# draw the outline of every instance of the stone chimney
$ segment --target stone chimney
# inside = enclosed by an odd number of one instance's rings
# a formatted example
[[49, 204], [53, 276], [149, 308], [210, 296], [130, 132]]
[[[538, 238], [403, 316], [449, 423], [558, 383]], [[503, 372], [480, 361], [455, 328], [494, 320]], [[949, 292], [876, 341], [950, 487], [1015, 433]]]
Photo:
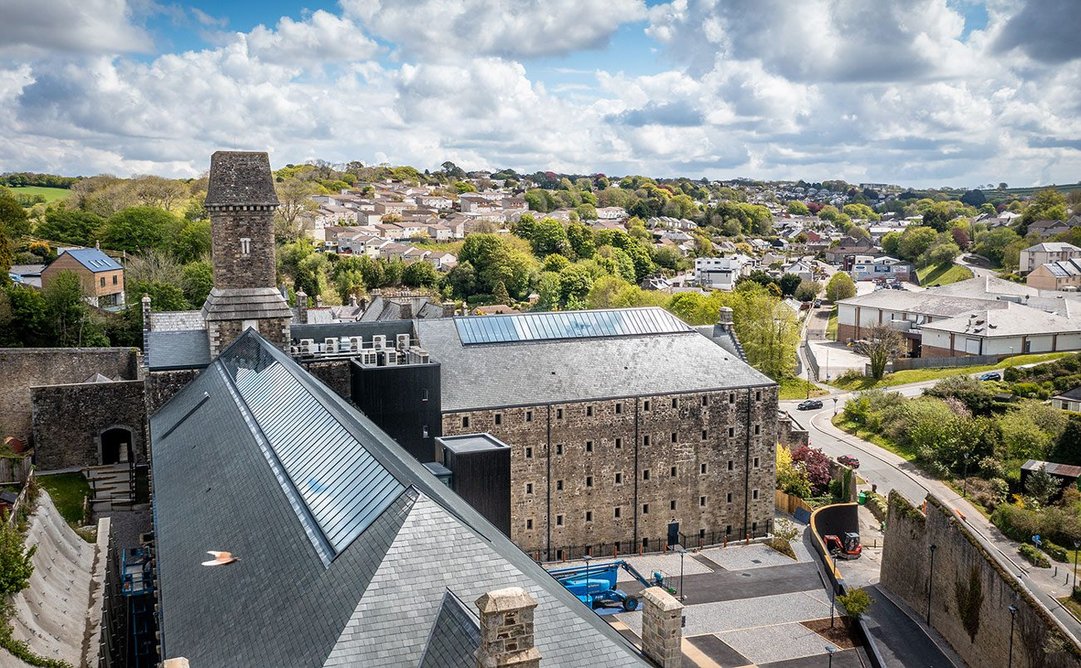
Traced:
[[477, 668], [539, 668], [541, 656], [534, 644], [534, 611], [537, 605], [536, 599], [520, 587], [510, 587], [485, 593], [475, 603], [480, 613], [480, 644], [475, 655]]
[[297, 319], [299, 324], [307, 324], [307, 312], [309, 304], [309, 300], [307, 294], [301, 289], [296, 294]]
[[358, 306], [358, 300], [356, 295], [355, 294], [351, 294], [349, 300], [349, 306], [355, 308]]
[[400, 311], [401, 319], [408, 320], [413, 318], [413, 313], [412, 304], [409, 300], [404, 302], [400, 303]]
[[643, 605], [642, 631], [643, 651], [646, 656], [662, 668], [679, 668], [682, 664], [682, 626], [683, 604], [661, 587], [650, 587], [641, 594]]
[[727, 331], [731, 329], [734, 322], [733, 309], [726, 306], [724, 306], [719, 309], [718, 324], [721, 328]]
[[321, 295], [316, 295], [315, 299], [316, 307], [320, 309], [323, 305], [323, 301]]

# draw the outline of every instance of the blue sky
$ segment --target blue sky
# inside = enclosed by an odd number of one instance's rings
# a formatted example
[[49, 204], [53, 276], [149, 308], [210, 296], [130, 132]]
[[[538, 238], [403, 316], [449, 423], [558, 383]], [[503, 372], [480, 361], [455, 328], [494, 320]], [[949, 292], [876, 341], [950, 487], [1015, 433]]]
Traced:
[[575, 0], [344, 0], [212, 2], [205, 0], [5, 0], [5, 20], [0, 26], [0, 169], [91, 173], [198, 175], [216, 148], [268, 149], [276, 165], [307, 160], [386, 162], [432, 168], [449, 159], [467, 167], [700, 177], [872, 181], [918, 186], [1075, 182], [1081, 179], [1081, 45], [1081, 7], [1076, 0]]

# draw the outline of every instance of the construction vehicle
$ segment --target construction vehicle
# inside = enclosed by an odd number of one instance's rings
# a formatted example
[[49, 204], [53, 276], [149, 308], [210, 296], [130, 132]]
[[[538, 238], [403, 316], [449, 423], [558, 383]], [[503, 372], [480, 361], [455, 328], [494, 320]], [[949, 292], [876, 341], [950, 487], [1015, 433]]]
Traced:
[[627, 612], [637, 609], [639, 602], [638, 598], [617, 588], [618, 571], [622, 568], [644, 587], [665, 586], [665, 576], [659, 571], [653, 571], [651, 581], [647, 579], [629, 563], [623, 560], [605, 563], [581, 565], [551, 570], [548, 573], [584, 603], [592, 608], [620, 607]]
[[859, 558], [862, 552], [859, 533], [853, 532], [847, 532], [843, 535], [843, 539], [835, 535], [828, 535], [824, 536], [824, 540], [826, 548], [831, 556], [835, 558], [849, 560]]

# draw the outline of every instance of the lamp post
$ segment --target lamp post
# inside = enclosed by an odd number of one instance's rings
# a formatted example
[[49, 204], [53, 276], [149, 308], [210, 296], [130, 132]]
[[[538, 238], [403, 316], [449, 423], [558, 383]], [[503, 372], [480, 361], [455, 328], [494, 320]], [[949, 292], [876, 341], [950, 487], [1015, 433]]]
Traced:
[[1081, 540], [1074, 539], [1073, 544], [1075, 551], [1074, 578], [1074, 588], [1076, 589], [1078, 585], [1077, 582], [1078, 555], [1078, 551], [1081, 550]]
[[672, 549], [679, 553], [681, 567], [680, 572], [679, 595], [679, 599], [681, 602], [685, 600], [685, 596], [683, 592], [684, 565], [685, 549], [681, 544], [675, 544]]
[[930, 561], [928, 581], [927, 602], [926, 623], [930, 627], [931, 623], [931, 604], [933, 585], [933, 578], [934, 556], [937, 547], [936, 543], [929, 546], [930, 554]]
[[592, 556], [587, 553], [584, 557], [586, 568], [585, 591], [586, 602], [592, 610], [593, 608], [593, 602], [590, 590], [590, 563]]
[[835, 621], [835, 606], [836, 590], [836, 586], [834, 583], [831, 587], [831, 620], [830, 627], [834, 629]]
[[838, 650], [835, 646], [829, 644], [826, 648], [829, 658], [828, 664], [829, 668], [833, 667], [832, 666], [832, 662], [833, 656]]
[[1012, 604], [1007, 608], [1011, 615], [1011, 624], [1009, 641], [1008, 660], [1008, 668], [1012, 668], [1012, 659], [1013, 651], [1012, 653], [1014, 633], [1014, 626], [1016, 615], [1018, 608]]
[[967, 474], [969, 457], [969, 453], [964, 453], [963, 458], [964, 465], [963, 482], [963, 498], [967, 498]]

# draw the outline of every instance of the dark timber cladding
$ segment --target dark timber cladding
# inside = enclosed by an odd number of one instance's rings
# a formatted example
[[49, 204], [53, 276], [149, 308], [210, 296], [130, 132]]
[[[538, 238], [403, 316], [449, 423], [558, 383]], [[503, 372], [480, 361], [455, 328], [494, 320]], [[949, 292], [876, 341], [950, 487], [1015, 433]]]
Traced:
[[510, 447], [489, 434], [471, 434], [459, 436], [435, 438], [440, 453], [436, 456], [452, 473], [451, 486], [454, 491], [506, 535], [510, 537]]
[[440, 435], [441, 414], [440, 365], [436, 363], [410, 365], [382, 366], [363, 365], [355, 360], [350, 363], [351, 379], [351, 398], [355, 405], [420, 462], [436, 461], [434, 438]]

